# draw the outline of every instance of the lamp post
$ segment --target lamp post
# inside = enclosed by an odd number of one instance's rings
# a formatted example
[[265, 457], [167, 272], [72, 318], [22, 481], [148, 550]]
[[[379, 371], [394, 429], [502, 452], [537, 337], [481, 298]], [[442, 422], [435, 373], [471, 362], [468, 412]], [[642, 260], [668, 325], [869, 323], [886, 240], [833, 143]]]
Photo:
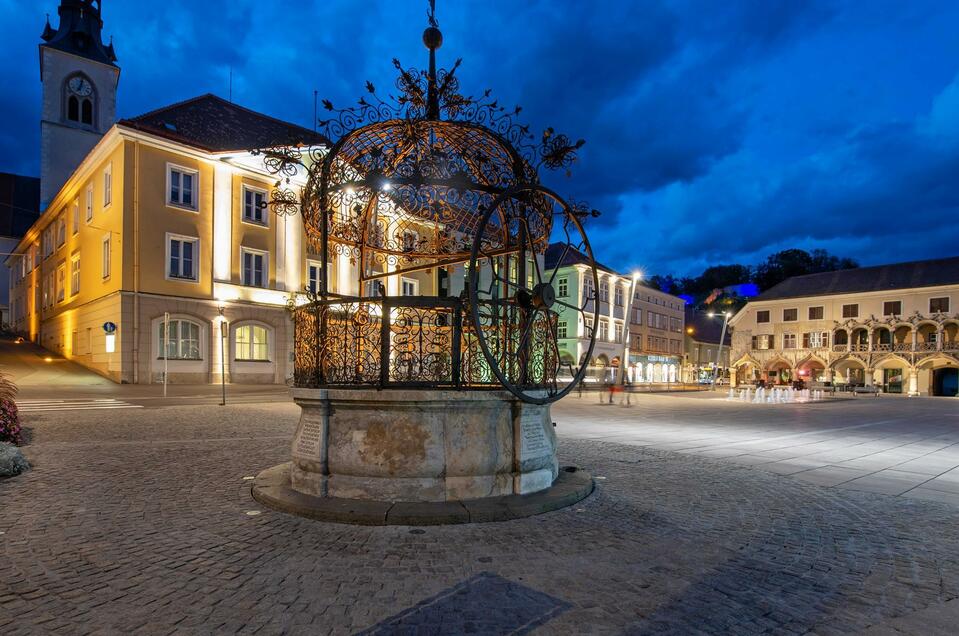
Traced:
[[[715, 390], [716, 377], [719, 366], [729, 318], [731, 313], [727, 311], [723, 313], [723, 324], [721, 336], [712, 375], [711, 390]], [[716, 315], [711, 311], [707, 314], [711, 319]]]
[[631, 283], [629, 291], [629, 297], [626, 304], [626, 312], [624, 316], [624, 322], [623, 345], [618, 372], [617, 384], [621, 386], [625, 383], [625, 369], [628, 363], [629, 347], [631, 316], [636, 285], [642, 278], [642, 273], [637, 271], [631, 275]]
[[221, 319], [220, 323], [221, 371], [221, 406], [226, 406], [225, 376], [225, 363], [227, 354], [228, 338], [228, 323], [225, 318], [224, 314], [225, 306], [221, 301], [218, 305], [218, 312]]

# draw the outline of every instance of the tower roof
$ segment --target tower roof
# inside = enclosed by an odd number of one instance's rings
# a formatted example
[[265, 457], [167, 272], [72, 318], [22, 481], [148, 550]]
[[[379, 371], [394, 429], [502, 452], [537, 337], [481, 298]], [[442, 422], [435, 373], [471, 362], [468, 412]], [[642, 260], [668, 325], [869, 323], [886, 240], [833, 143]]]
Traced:
[[49, 16], [41, 38], [44, 42], [40, 46], [65, 52], [111, 66], [116, 66], [117, 57], [115, 53], [112, 41], [105, 45], [102, 40], [102, 23], [100, 0], [62, 0], [58, 9], [59, 23], [55, 30], [50, 24]]

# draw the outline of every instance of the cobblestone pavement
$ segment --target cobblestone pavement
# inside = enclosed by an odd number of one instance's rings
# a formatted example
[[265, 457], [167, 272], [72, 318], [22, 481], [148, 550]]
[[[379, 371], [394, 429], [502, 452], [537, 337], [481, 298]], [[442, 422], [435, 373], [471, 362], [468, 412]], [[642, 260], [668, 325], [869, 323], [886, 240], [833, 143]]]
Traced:
[[285, 460], [297, 412], [291, 403], [33, 414], [28, 419], [32, 441], [24, 450], [35, 469], [0, 486], [0, 633], [373, 633], [548, 633], [649, 634], [850, 633], [937, 608], [959, 595], [959, 509], [943, 503], [831, 488], [720, 459], [593, 439], [562, 438], [561, 458], [590, 470], [597, 477], [598, 491], [577, 506], [545, 515], [502, 523], [441, 527], [358, 527], [314, 522], [262, 509], [250, 499], [248, 476]]

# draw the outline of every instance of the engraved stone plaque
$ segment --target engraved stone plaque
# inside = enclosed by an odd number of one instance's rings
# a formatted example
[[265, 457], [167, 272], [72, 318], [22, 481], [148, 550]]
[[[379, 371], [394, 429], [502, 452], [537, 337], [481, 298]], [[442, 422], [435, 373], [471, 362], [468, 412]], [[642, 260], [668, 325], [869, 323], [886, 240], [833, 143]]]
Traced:
[[520, 419], [520, 460], [543, 456], [552, 452], [551, 444], [544, 429], [544, 419], [542, 411], [538, 409], [530, 409], [523, 412]]
[[322, 421], [318, 418], [302, 418], [300, 429], [298, 433], [294, 449], [294, 454], [313, 459], [318, 459], [322, 432]]

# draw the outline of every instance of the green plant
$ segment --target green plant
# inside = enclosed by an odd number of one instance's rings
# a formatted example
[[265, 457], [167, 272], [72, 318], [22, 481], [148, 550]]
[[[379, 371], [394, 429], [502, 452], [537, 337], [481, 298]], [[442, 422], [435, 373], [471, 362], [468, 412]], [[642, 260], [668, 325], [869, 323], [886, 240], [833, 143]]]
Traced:
[[0, 373], [0, 442], [7, 442], [17, 445], [22, 444], [22, 429], [16, 404], [14, 399], [18, 391], [16, 384], [5, 374]]

